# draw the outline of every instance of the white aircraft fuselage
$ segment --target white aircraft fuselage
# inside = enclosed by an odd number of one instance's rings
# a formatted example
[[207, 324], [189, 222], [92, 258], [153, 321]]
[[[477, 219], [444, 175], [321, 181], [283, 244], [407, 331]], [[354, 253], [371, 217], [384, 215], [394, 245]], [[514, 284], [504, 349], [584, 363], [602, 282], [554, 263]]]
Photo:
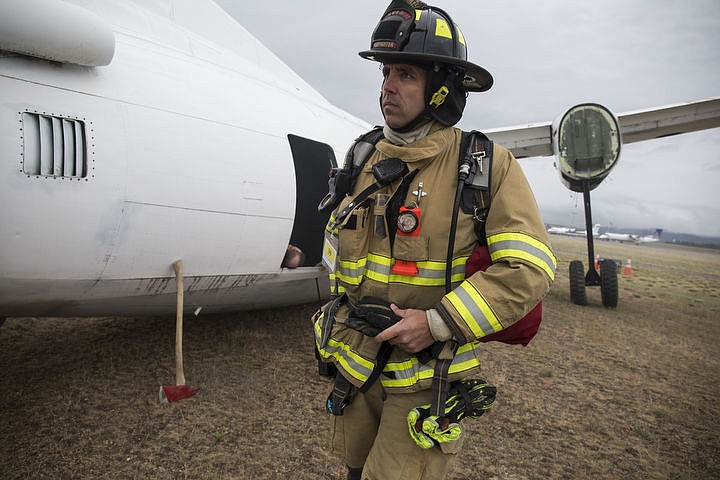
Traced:
[[[213, 2], [43, 1], [10, 1], [1, 10], [7, 24], [24, 22], [17, 35], [1, 28], [0, 70], [0, 316], [67, 316], [166, 313], [176, 308], [172, 261], [184, 260], [187, 309], [203, 307], [208, 311], [249, 309], [309, 302], [326, 293], [328, 287], [317, 284], [327, 277], [319, 264], [323, 221], [315, 206], [326, 192], [327, 173], [338, 155], [369, 125], [332, 106]], [[115, 42], [107, 65], [77, 65], [94, 54], [76, 55], [94, 39], [107, 42], [108, 34]], [[280, 267], [289, 242], [297, 243], [308, 255], [307, 266], [291, 270]], [[75, 27], [64, 23], [49, 31], [47, 17], [78, 19], [78, 41], [61, 44]], [[25, 42], [29, 51], [20, 53]]]

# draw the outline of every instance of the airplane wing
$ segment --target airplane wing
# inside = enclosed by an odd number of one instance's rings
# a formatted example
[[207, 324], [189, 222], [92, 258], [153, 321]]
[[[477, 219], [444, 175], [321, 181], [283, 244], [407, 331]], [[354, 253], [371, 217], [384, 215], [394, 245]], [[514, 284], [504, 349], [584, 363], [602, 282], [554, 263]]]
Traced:
[[629, 143], [696, 131], [712, 128], [720, 127], [720, 97], [693, 102], [673, 105], [652, 109], [624, 113], [618, 116], [621, 129], [623, 143]]
[[549, 156], [553, 154], [552, 139], [552, 122], [523, 125], [511, 127], [486, 130], [484, 132], [491, 140], [507, 148], [513, 153], [516, 158], [521, 158], [541, 156]]
[[[630, 143], [707, 129], [720, 127], [720, 97], [624, 113], [617, 115], [622, 137], [622, 143]], [[553, 121], [502, 128], [491, 129], [484, 131], [492, 140], [510, 149], [517, 158], [553, 155]]]

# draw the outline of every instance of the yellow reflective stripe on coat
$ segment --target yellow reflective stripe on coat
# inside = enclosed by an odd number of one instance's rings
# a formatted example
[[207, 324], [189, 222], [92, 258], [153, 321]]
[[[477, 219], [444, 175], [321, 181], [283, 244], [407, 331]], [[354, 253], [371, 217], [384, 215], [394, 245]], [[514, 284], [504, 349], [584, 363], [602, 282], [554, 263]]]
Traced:
[[367, 258], [361, 258], [354, 261], [342, 260], [341, 258], [338, 263], [338, 271], [336, 272], [336, 276], [339, 280], [352, 285], [358, 285], [360, 284], [365, 273]]
[[340, 295], [346, 291], [338, 282], [334, 273], [328, 273], [329, 280], [330, 292], [332, 296], [336, 296]]
[[515, 258], [524, 260], [540, 268], [553, 280], [557, 265], [557, 260], [548, 246], [536, 239], [528, 235], [520, 233], [501, 233], [488, 236], [487, 240], [491, 258], [494, 263], [505, 258]]
[[[386, 284], [395, 283], [422, 286], [443, 286], [445, 282], [445, 262], [431, 261], [417, 261], [418, 275], [414, 276], [399, 275], [392, 273], [392, 266], [394, 260], [386, 256], [371, 253], [367, 256], [354, 261], [340, 260], [338, 267], [337, 278], [348, 284], [359, 285], [364, 277]], [[468, 256], [463, 256], [453, 260], [451, 278], [452, 282], [461, 282], [465, 277], [465, 266]]]
[[329, 338], [327, 344], [324, 348], [320, 348], [320, 342], [322, 338], [322, 324], [323, 314], [316, 321], [314, 326], [316, 347], [321, 356], [326, 359], [335, 358], [342, 368], [356, 379], [362, 382], [366, 382], [374, 368], [374, 363], [355, 353], [349, 345]]
[[330, 291], [331, 295], [336, 296], [338, 288], [336, 280], [336, 276], [333, 272], [329, 272], [328, 277], [329, 277], [329, 281]]
[[463, 281], [459, 286], [445, 296], [461, 316], [476, 338], [480, 338], [499, 331], [503, 328], [496, 315], [486, 300], [473, 284], [467, 281]]
[[[385, 375], [381, 376], [381, 382], [383, 386], [396, 388], [412, 386], [422, 380], [428, 380], [433, 378], [434, 372], [434, 368], [428, 365], [420, 363], [416, 356], [411, 356], [407, 360], [400, 362], [389, 362], [384, 369]], [[464, 372], [480, 365], [475, 349], [479, 346], [479, 342], [470, 342], [459, 347], [457, 352], [449, 369], [448, 375]]]

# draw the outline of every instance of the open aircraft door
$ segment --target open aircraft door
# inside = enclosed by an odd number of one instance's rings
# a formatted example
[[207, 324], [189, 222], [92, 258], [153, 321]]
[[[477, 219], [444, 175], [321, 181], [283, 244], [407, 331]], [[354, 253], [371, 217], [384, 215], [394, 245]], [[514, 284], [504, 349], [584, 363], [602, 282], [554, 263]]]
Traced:
[[294, 221], [290, 243], [300, 248], [305, 254], [305, 262], [303, 266], [314, 266], [321, 262], [324, 230], [329, 218], [329, 212], [325, 213], [319, 212], [317, 206], [326, 194], [328, 187], [328, 177], [331, 168], [338, 167], [333, 149], [327, 144], [298, 136], [290, 134], [288, 138], [292, 152], [295, 169], [296, 187], [296, 199]]

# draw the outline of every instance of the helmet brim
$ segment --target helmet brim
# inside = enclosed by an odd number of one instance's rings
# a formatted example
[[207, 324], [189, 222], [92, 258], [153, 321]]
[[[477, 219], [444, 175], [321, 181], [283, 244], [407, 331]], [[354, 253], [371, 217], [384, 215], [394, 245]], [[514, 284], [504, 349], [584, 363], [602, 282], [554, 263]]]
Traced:
[[465, 77], [463, 81], [463, 87], [470, 92], [483, 92], [489, 90], [492, 86], [494, 81], [492, 76], [487, 70], [480, 66], [464, 60], [433, 54], [390, 51], [370, 50], [358, 52], [362, 58], [383, 63], [394, 62], [394, 63], [423, 64], [430, 64], [434, 63], [455, 65], [461, 67], [465, 72]]

